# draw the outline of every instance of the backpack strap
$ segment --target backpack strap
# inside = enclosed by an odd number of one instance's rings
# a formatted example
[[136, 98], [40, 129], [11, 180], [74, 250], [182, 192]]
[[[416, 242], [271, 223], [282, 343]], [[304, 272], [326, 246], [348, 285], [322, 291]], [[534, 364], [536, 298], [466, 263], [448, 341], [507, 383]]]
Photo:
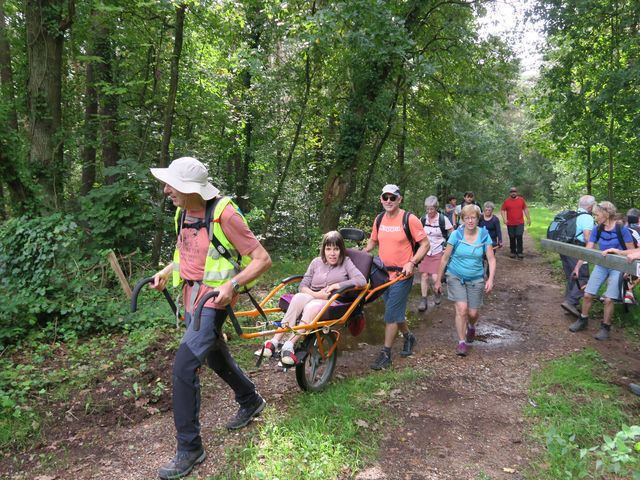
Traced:
[[[414, 254], [417, 250], [417, 245], [414, 240], [410, 230], [409, 223], [409, 219], [412, 214], [405, 210], [403, 216], [402, 225], [405, 235], [410, 243], [412, 247]], [[378, 232], [385, 212], [381, 212], [376, 218], [375, 223], [376, 228], [376, 232]]]
[[[627, 249], [626, 244], [623, 237], [622, 227], [619, 223], [615, 223], [615, 232], [622, 251]], [[593, 243], [597, 243], [601, 236], [602, 231], [604, 231], [604, 225], [601, 224], [597, 226], [596, 237]]]
[[381, 212], [376, 218], [375, 222], [376, 228], [376, 232], [379, 232], [379, 229], [385, 212]]
[[618, 223], [616, 223], [615, 230], [622, 250], [626, 250], [627, 249], [626, 244], [624, 241], [622, 230], [622, 226]]
[[439, 212], [439, 227], [441, 231], [442, 235], [445, 239], [448, 237], [447, 231], [445, 227], [445, 217], [443, 213]]
[[213, 217], [215, 209], [218, 203], [223, 197], [219, 196], [207, 202], [207, 207], [205, 217], [205, 223], [208, 230], [209, 239], [211, 243], [218, 252], [233, 265], [234, 268], [239, 271], [241, 270], [241, 257], [240, 252], [235, 259], [228, 250], [224, 247], [219, 239], [214, 235], [214, 230], [211, 224], [216, 220]]

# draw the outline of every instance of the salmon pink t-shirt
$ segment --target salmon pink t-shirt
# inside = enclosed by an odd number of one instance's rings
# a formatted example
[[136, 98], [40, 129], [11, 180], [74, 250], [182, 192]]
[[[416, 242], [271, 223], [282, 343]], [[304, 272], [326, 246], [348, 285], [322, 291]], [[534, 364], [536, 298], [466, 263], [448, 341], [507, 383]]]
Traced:
[[[177, 247], [180, 251], [180, 277], [186, 280], [202, 281], [205, 262], [209, 247], [208, 229], [202, 228], [198, 230], [191, 228], [182, 228], [177, 241]], [[241, 255], [248, 255], [260, 245], [258, 241], [240, 215], [232, 205], [227, 205], [223, 211], [220, 220], [221, 227], [225, 235]], [[190, 224], [205, 218], [205, 209], [200, 210], [188, 210], [185, 216], [184, 225]], [[183, 290], [183, 300], [185, 305], [189, 305], [192, 287], [185, 283]], [[194, 308], [203, 296], [214, 289], [202, 284], [195, 302]], [[213, 308], [222, 308], [211, 299], [204, 306]]]
[[[378, 253], [385, 266], [403, 267], [413, 256], [413, 249], [404, 231], [402, 224], [404, 214], [404, 210], [399, 209], [398, 214], [391, 218], [385, 213], [382, 218], [379, 231], [376, 228], [375, 220], [372, 228], [371, 239], [378, 242]], [[418, 243], [427, 236], [420, 221], [415, 215], [409, 215], [409, 228], [415, 242]], [[394, 278], [399, 275], [399, 272], [390, 272], [390, 277]]]

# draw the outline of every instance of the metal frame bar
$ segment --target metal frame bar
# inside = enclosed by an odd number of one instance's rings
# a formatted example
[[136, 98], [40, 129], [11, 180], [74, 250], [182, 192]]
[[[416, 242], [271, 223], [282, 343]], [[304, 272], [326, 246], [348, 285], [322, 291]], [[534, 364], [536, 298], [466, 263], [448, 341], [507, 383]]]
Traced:
[[541, 239], [541, 245], [543, 249], [555, 252], [567, 256], [584, 260], [590, 263], [600, 265], [612, 269], [635, 275], [636, 275], [640, 268], [640, 261], [636, 260], [630, 263], [625, 256], [617, 255], [613, 254], [603, 255], [601, 251], [580, 246], [547, 239]]

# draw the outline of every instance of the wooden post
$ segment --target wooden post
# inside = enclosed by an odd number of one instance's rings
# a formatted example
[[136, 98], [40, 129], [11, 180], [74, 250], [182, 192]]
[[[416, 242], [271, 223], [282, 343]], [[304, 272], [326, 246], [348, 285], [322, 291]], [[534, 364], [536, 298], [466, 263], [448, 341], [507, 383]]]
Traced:
[[567, 256], [584, 260], [590, 263], [600, 265], [612, 269], [631, 274], [636, 275], [640, 272], [640, 261], [636, 260], [630, 263], [625, 256], [610, 254], [605, 256], [598, 250], [590, 249], [580, 246], [547, 239], [542, 239], [541, 244], [544, 249], [556, 252]]
[[132, 291], [124, 274], [120, 266], [116, 256], [114, 252], [110, 251], [107, 256], [108, 259], [112, 268], [116, 274], [125, 293], [130, 300], [132, 296]]

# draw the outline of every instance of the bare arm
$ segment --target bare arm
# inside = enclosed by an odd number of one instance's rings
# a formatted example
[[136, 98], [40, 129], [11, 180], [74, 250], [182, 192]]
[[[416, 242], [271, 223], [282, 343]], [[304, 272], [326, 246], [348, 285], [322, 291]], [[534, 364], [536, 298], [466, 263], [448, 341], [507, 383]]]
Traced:
[[531, 220], [529, 210], [528, 208], [524, 208], [523, 212], [527, 220], [527, 225], [530, 226], [531, 224]]
[[425, 236], [419, 243], [419, 248], [409, 261], [403, 267], [402, 273], [407, 276], [413, 275], [415, 269], [419, 263], [429, 250], [430, 246], [429, 242], [428, 237]]
[[496, 260], [493, 248], [491, 246], [487, 246], [486, 250], [486, 254], [489, 267], [489, 276], [485, 283], [485, 292], [490, 292], [493, 288], [496, 266]]
[[448, 263], [453, 250], [453, 244], [447, 244], [446, 248], [442, 257], [437, 276], [434, 282], [434, 288], [437, 292], [441, 292], [441, 283], [443, 274], [446, 267]]
[[167, 284], [173, 269], [173, 262], [171, 262], [161, 270], [154, 274], [153, 278], [153, 282], [152, 282], [149, 287], [160, 291], [164, 290]]
[[[585, 262], [584, 260], [578, 260], [575, 267], [573, 271], [573, 275], [577, 277], [579, 271], [581, 267]], [[586, 248], [593, 249], [595, 245], [595, 243], [590, 241], [586, 244]]]
[[501, 210], [501, 216], [503, 220], [503, 224], [504, 222], [506, 225], [507, 219], [507, 211], [505, 210]]
[[[271, 267], [272, 263], [270, 256], [260, 243], [253, 251], [248, 254], [252, 261], [246, 267], [233, 278], [241, 286], [249, 283], [254, 280]], [[217, 288], [219, 293], [215, 301], [217, 305], [224, 306], [228, 305], [232, 300], [234, 293], [231, 281], [229, 281]]]
[[365, 245], [364, 251], [370, 253], [378, 244], [378, 242], [377, 241], [370, 238], [369, 239], [366, 246]]

